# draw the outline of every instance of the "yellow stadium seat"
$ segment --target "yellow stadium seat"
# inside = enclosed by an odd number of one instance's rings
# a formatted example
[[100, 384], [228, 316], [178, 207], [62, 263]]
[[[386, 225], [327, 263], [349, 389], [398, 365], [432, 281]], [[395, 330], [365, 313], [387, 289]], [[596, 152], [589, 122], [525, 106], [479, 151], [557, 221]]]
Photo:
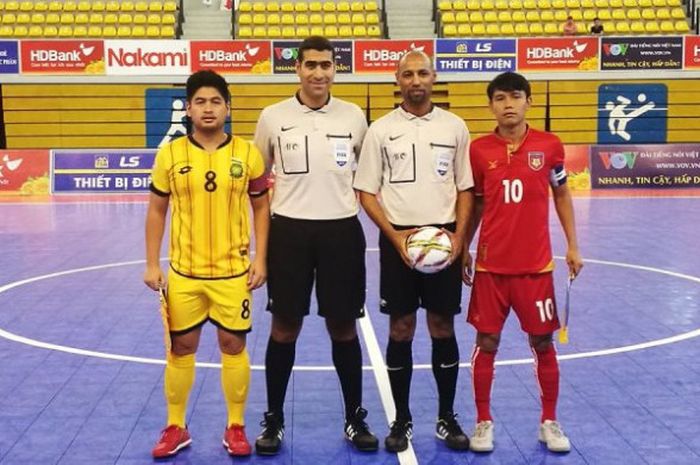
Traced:
[[127, 25], [125, 24], [130, 24], [133, 22], [133, 18], [131, 14], [127, 13], [120, 13], [118, 16], [118, 24]]
[[249, 26], [242, 26], [238, 28], [238, 31], [237, 38], [251, 38], [252, 36], [252, 28]]
[[295, 11], [298, 12], [304, 12], [308, 11], [308, 7], [307, 3], [302, 1], [299, 1], [295, 3]]
[[538, 0], [537, 3], [538, 8], [541, 10], [548, 10], [552, 8], [552, 5], [550, 0]]
[[659, 24], [655, 21], [648, 20], [645, 24], [645, 31], [648, 33], [656, 33], [660, 32]]
[[75, 22], [75, 18], [73, 14], [71, 13], [62, 13], [60, 16], [60, 22], [61, 24], [65, 24], [67, 25], [72, 24]]
[[353, 25], [356, 25], [365, 24], [365, 17], [364, 13], [353, 13], [351, 17], [351, 21]]
[[646, 20], [652, 20], [656, 18], [656, 14], [654, 9], [650, 8], [644, 8], [641, 10], [642, 16], [642, 18]]
[[569, 14], [575, 22], [576, 21], [582, 21], [582, 14], [580, 10], [573, 10], [569, 12]]
[[48, 5], [48, 10], [52, 12], [58, 12], [62, 11], [63, 6], [62, 2], [56, 0], [52, 0]]
[[252, 3], [247, 1], [241, 1], [239, 4], [239, 9], [238, 7], [239, 12], [248, 12], [252, 11]]
[[609, 10], [605, 9], [603, 10], [599, 10], [598, 12], [598, 16], [601, 21], [606, 21], [611, 19], [611, 15]]
[[580, 35], [585, 35], [589, 34], [589, 31], [584, 23], [580, 23], [576, 24], [577, 33]]
[[4, 26], [0, 26], [0, 37], [6, 38], [14, 36], [13, 35], [13, 30], [12, 26], [2, 25]]
[[530, 10], [537, 9], [537, 4], [536, 0], [524, 0], [523, 4], [523, 8], [527, 10]]
[[[565, 10], [555, 10], [554, 13], [554, 20], [562, 23], [567, 20], [568, 14]], [[544, 21], [544, 16], [543, 19]]]
[[483, 14], [479, 11], [474, 11], [469, 14], [470, 22], [471, 23], [479, 23], [483, 22]]
[[148, 7], [145, 2], [138, 2], [134, 3], [133, 1], [129, 0], [123, 0], [119, 5], [119, 10], [126, 12], [131, 12], [136, 11], [143, 12], [147, 11]]
[[46, 20], [45, 15], [42, 13], [33, 13], [31, 16], [31, 23], [36, 24], [44, 24]]
[[16, 21], [16, 15], [13, 13], [4, 13], [2, 16], [2, 24], [7, 25], [13, 25]]
[[515, 35], [518, 36], [525, 36], [529, 35], [529, 31], [528, 26], [526, 23], [517, 23], [515, 26]]
[[[134, 3], [132, 3], [133, 9], [135, 11], [143, 12], [147, 12], [149, 8], [148, 3], [145, 1], [138, 1]], [[122, 11], [124, 11], [123, 7], [124, 3], [122, 3]]]
[[662, 21], [659, 26], [660, 27], [660, 31], [666, 33], [671, 33], [675, 32], [675, 29], [672, 21]]
[[19, 11], [28, 12], [29, 12], [33, 11], [34, 7], [34, 3], [30, 1], [22, 1], [19, 5]]
[[267, 24], [270, 25], [278, 25], [282, 22], [281, 21], [280, 15], [276, 13], [272, 13], [267, 15]]
[[478, 23], [476, 24], [472, 24], [472, 32], [474, 36], [482, 36], [486, 34], [486, 28], [484, 24], [482, 23]]
[[378, 10], [378, 5], [376, 1], [371, 0], [365, 2], [365, 11], [368, 12], [374, 12]]
[[581, 3], [582, 8], [585, 9], [595, 8], [595, 0], [582, 0]]
[[467, 10], [472, 11], [478, 11], [482, 8], [481, 7], [479, 0], [468, 0], [467, 3]]
[[515, 35], [515, 31], [513, 25], [513, 24], [508, 23], [506, 24], [501, 24], [500, 27], [500, 35], [505, 36], [511, 36]]
[[42, 26], [37, 25], [33, 25], [29, 27], [28, 32], [28, 37], [35, 38], [44, 36], [43, 35], [43, 30]]
[[595, 7], [599, 9], [604, 9], [609, 7], [609, 0], [595, 0]]
[[324, 12], [335, 12], [336, 10], [336, 6], [335, 1], [325, 1], [322, 8]]
[[252, 15], [248, 13], [241, 13], [240, 15], [239, 13], [238, 23], [241, 25], [249, 25], [253, 23]]
[[91, 10], [91, 3], [88, 1], [82, 0], [77, 3], [77, 11], [86, 12]]
[[674, 24], [675, 31], [681, 33], [688, 33], [689, 31], [689, 26], [687, 21], [685, 20], [679, 20], [681, 21], [676, 21]]
[[366, 16], [366, 21], [368, 25], [373, 25], [379, 24], [379, 15], [376, 13], [368, 13]]
[[[77, 9], [77, 4], [75, 1], [71, 0], [65, 0], [63, 6], [63, 11], [72, 12], [76, 11]], [[60, 30], [59, 33], [60, 35]]]
[[175, 30], [173, 26], [167, 25], [165, 26], [161, 26], [160, 29], [160, 37], [166, 39], [170, 39], [175, 38]]
[[261, 39], [266, 38], [267, 34], [266, 28], [263, 26], [255, 26], [253, 29], [253, 37], [255, 38], [259, 38]]
[[510, 11], [502, 11], [498, 13], [498, 21], [502, 23], [508, 23], [512, 22], [512, 16]]
[[267, 31], [267, 37], [270, 38], [281, 38], [281, 35], [282, 36], [280, 27], [275, 25], [276, 26], [268, 26]]
[[27, 37], [28, 33], [28, 29], [27, 27], [22, 25], [19, 25], [14, 27], [13, 36], [18, 38]]
[[467, 9], [466, 1], [464, 0], [454, 0], [453, 4], [452, 2], [452, 7], [454, 11], [463, 11]]
[[609, 6], [614, 9], [617, 8], [622, 8], [624, 7], [624, 3], [623, 0], [609, 0]]
[[469, 21], [469, 13], [465, 11], [460, 11], [455, 14], [455, 22], [459, 24], [460, 23], [468, 23]]
[[88, 29], [86, 25], [79, 25], [75, 27], [73, 32], [73, 36], [77, 38], [87, 38], [88, 36]]
[[443, 36], [446, 37], [456, 37], [458, 33], [457, 30], [457, 26], [454, 24], [444, 24], [443, 27]]
[[555, 17], [554, 11], [550, 10], [546, 10], [548, 11], [542, 11], [540, 17], [541, 20], [545, 22], [550, 22], [554, 21], [554, 15]]
[[177, 11], [178, 8], [177, 3], [173, 0], [166, 0], [163, 4], [163, 11], [168, 12], [173, 12]]
[[329, 38], [334, 38], [338, 37], [339, 33], [338, 29], [335, 25], [324, 26], [324, 35]]
[[309, 11], [315, 12], [319, 12], [323, 11], [323, 4], [319, 1], [313, 1], [309, 3], [308, 7]]
[[438, 10], [442, 12], [451, 11], [452, 9], [452, 5], [451, 1], [447, 0], [443, 0], [438, 3]]
[[309, 19], [307, 14], [297, 14], [295, 18], [297, 26], [298, 25], [305, 25], [309, 24]]
[[623, 6], [626, 8], [635, 8], [639, 6], [639, 0], [623, 0]]
[[[147, 26], [146, 29], [146, 34], [147, 38], [152, 38], [150, 39], [159, 38], [160, 34], [160, 27], [158, 26], [153, 25], [151, 26]], [[115, 33], [116, 35], [116, 30]]]
[[512, 15], [512, 21], [516, 23], [521, 22], [525, 22], [526, 20], [526, 13], [522, 11], [514, 11]]
[[[310, 36], [311, 34], [310, 29], [306, 26], [298, 26], [300, 27], [296, 27], [296, 35], [301, 38], [305, 38]], [[321, 29], [320, 34], [312, 34], [314, 35], [322, 35], [323, 33], [323, 29], [321, 26]], [[320, 27], [318, 26], [313, 26], [316, 27]]]
[[630, 28], [631, 32], [636, 33], [641, 33], [645, 32], [644, 23], [640, 21], [635, 21], [630, 24]]
[[578, 9], [581, 7], [581, 3], [580, 0], [566, 0], [566, 8], [570, 10], [574, 9]]
[[343, 25], [338, 28], [338, 37], [343, 38], [348, 38], [352, 37], [353, 33], [353, 29], [352, 26], [347, 25]]
[[294, 15], [289, 13], [284, 13], [286, 14], [282, 14], [281, 19], [280, 21], [282, 25], [293, 25], [295, 24], [295, 20]]
[[131, 36], [133, 38], [145, 38], [146, 36], [146, 29], [144, 25], [136, 25], [132, 27]]
[[685, 13], [682, 8], [676, 7], [671, 10], [671, 17], [675, 19], [685, 19], [686, 17]]
[[[324, 34], [324, 27], [319, 25], [315, 26], [313, 26], [309, 29], [308, 27], [306, 28], [308, 32], [307, 37], [308, 35], [315, 36], [323, 36]], [[299, 28], [297, 28], [298, 32]]]
[[495, 5], [493, 1], [491, 0], [482, 0], [481, 7], [481, 9], [485, 11], [488, 10], [493, 10], [495, 7]]
[[441, 19], [442, 23], [447, 24], [456, 22], [455, 15], [452, 11], [448, 11], [450, 12], [443, 12], [441, 15]]
[[594, 20], [594, 18], [598, 17], [598, 13], [596, 10], [590, 9], [586, 9], [584, 10], [583, 11], [583, 18], [584, 20], [589, 22]]
[[617, 20], [624, 20], [627, 18], [625, 9], [613, 9], [611, 15], [612, 19]]
[[665, 0], [653, 0], [652, 3], [654, 7], [663, 7], [667, 6], [667, 1]]
[[490, 36], [498, 36], [500, 33], [500, 28], [498, 24], [490, 23], [486, 25], [486, 34]]
[[4, 11], [11, 12], [15, 12], [19, 11], [19, 3], [16, 1], [8, 1], [4, 6]]
[[88, 28], [88, 37], [93, 38], [101, 37], [102, 35], [102, 27], [95, 25], [90, 25]]
[[656, 14], [657, 19], [666, 20], [671, 18], [671, 13], [669, 9], [667, 8], [661, 8], [657, 9]]
[[667, 5], [670, 7], [678, 7], [682, 6], [682, 1], [680, 0], [667, 0]]
[[337, 15], [338, 24], [351, 24], [352, 22], [351, 17], [349, 13], [341, 13]]
[[72, 37], [73, 35], [73, 27], [69, 25], [61, 25], [58, 30], [58, 36], [59, 38], [63, 38]]
[[56, 25], [60, 23], [60, 15], [57, 13], [48, 13], [46, 16], [46, 24], [49, 25]]
[[121, 25], [117, 27], [117, 37], [122, 38], [127, 38], [131, 36], [131, 26]]
[[151, 0], [148, 4], [148, 10], [151, 12], [162, 12], [163, 8], [163, 5], [161, 1], [157, 0]]
[[526, 14], [526, 20], [531, 23], [540, 21], [540, 13], [537, 11], [528, 11]]
[[161, 23], [164, 25], [174, 25], [176, 22], [176, 18], [174, 14], [167, 13], [169, 14], [164, 14], [161, 16], [162, 20]]
[[133, 23], [136, 25], [143, 25], [147, 24], [147, 17], [145, 14], [141, 13], [137, 13], [133, 15]]
[[488, 11], [484, 13], [484, 22], [490, 23], [497, 22], [498, 20], [497, 12], [495, 11]]
[[337, 4], [337, 11], [346, 12], [347, 12], [351, 11], [351, 7], [350, 2], [346, 1], [339, 1]]
[[31, 23], [31, 17], [28, 13], [24, 12], [20, 13], [18, 13], [16, 17], [16, 24], [26, 25]]
[[506, 0], [496, 0], [494, 4], [496, 10], [507, 10], [509, 7], [508, 1]]
[[266, 11], [266, 7], [264, 2], [258, 1], [257, 1], [252, 4], [252, 10], [255, 12], [264, 12]]
[[272, 1], [268, 0], [268, 1], [266, 5], [266, 10], [269, 12], [277, 12], [280, 10], [280, 6], [278, 2], [276, 1]]
[[296, 36], [296, 32], [294, 26], [283, 26], [281, 31], [282, 33], [282, 37], [285, 38], [292, 38]]
[[557, 35], [561, 34], [560, 29], [556, 23], [546, 23], [545, 22], [543, 32], [544, 30], [544, 34], [549, 35]]
[[630, 27], [629, 22], [625, 21], [622, 21], [615, 23], [615, 30], [611, 32], [616, 32], [622, 34], [629, 34], [630, 32]]
[[357, 12], [361, 12], [364, 11], [364, 3], [360, 1], [353, 1], [351, 4], [351, 11]]
[[529, 25], [529, 31], [531, 35], [538, 35], [540, 36], [544, 34], [543, 28], [541, 23], [533, 23]]
[[309, 23], [312, 24], [321, 24], [325, 22], [321, 13], [313, 13], [309, 15]]
[[459, 37], [466, 37], [472, 35], [472, 32], [471, 25], [467, 24], [460, 24], [458, 25], [457, 26], [457, 33]]
[[370, 25], [368, 28], [368, 36], [372, 38], [381, 38], [382, 36], [382, 32], [379, 26], [377, 25]]
[[258, 13], [253, 15], [252, 23], [256, 25], [262, 25], [266, 24], [267, 20], [266, 14], [262, 13]]
[[[105, 4], [105, 10], [111, 12], [115, 12], [120, 10], [120, 3], [116, 1], [113, 0], [109, 1]], [[133, 7], [133, 2], [132, 5]]]
[[147, 17], [147, 23], [153, 25], [160, 25], [162, 22], [162, 16], [154, 13], [152, 14], [148, 14]]

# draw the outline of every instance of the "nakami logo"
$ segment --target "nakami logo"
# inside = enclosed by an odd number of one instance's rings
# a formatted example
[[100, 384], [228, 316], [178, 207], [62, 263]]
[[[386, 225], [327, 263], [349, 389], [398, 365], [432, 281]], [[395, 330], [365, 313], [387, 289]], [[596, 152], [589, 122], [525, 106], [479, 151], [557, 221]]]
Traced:
[[248, 59], [248, 55], [252, 57], [256, 56], [260, 49], [260, 47], [251, 47], [250, 44], [246, 44], [245, 50], [234, 51], [218, 50], [201, 50], [199, 53], [199, 60], [205, 62], [246, 62]]
[[94, 52], [95, 48], [94, 46], [85, 46], [83, 43], [79, 43], [78, 49], [70, 51], [50, 50], [30, 50], [30, 60], [36, 62], [78, 62], [82, 61], [83, 57], [89, 57]]
[[108, 65], [112, 66], [131, 67], [138, 67], [142, 66], [153, 67], [179, 67], [188, 65], [188, 57], [186, 51], [172, 52], [166, 52], [144, 51], [140, 46], [134, 51], [128, 51], [121, 47], [117, 49], [108, 49]]
[[537, 59], [548, 58], [553, 58], [557, 59], [566, 58], [574, 58], [574, 54], [584, 52], [588, 45], [587, 43], [580, 44], [575, 40], [572, 47], [557, 48], [551, 47], [533, 47], [527, 49], [527, 58]]
[[400, 51], [396, 51], [384, 49], [364, 50], [363, 55], [364, 61], [396, 61], [400, 60], [402, 56], [409, 52], [413, 50], [424, 51], [425, 46], [418, 47], [413, 43], [411, 43], [408, 49]]

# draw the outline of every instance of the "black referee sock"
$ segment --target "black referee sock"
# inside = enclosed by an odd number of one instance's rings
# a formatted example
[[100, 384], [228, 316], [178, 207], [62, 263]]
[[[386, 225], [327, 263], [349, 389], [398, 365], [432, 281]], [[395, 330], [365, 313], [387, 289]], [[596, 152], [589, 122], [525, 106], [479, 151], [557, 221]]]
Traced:
[[396, 410], [396, 420], [408, 421], [412, 419], [409, 404], [410, 385], [411, 381], [413, 368], [412, 351], [412, 341], [396, 341], [390, 338], [387, 346], [386, 357], [387, 369]]
[[453, 412], [459, 366], [459, 350], [455, 335], [447, 338], [432, 338], [432, 370], [436, 381], [439, 398], [439, 417], [442, 417], [449, 412]]
[[268, 410], [283, 419], [283, 407], [288, 384], [295, 359], [295, 354], [296, 342], [284, 343], [276, 342], [270, 336], [266, 352], [265, 365]]
[[346, 419], [352, 416], [361, 404], [362, 396], [362, 356], [361, 349], [358, 337], [348, 341], [338, 341], [332, 340], [332, 356], [334, 365], [341, 384], [345, 406], [345, 413]]

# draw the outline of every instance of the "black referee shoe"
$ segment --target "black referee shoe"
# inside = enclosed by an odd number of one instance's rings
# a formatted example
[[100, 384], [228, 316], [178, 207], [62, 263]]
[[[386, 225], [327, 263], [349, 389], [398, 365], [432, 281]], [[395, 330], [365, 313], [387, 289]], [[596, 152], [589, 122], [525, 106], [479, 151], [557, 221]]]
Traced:
[[366, 422], [364, 421], [367, 416], [367, 411], [359, 406], [349, 419], [348, 417], [345, 423], [345, 433], [346, 437], [358, 451], [367, 452], [373, 452], [378, 450], [378, 440], [374, 434], [370, 431]]
[[436, 436], [440, 439], [444, 441], [447, 447], [453, 450], [469, 450], [469, 438], [465, 435], [456, 418], [458, 416], [452, 412], [448, 412], [440, 417], [437, 422], [436, 429]]
[[260, 424], [263, 428], [255, 443], [256, 453], [260, 455], [276, 455], [280, 450], [284, 433], [284, 420], [278, 415], [272, 412], [264, 412], [264, 419]]
[[394, 452], [401, 452], [407, 449], [409, 441], [412, 436], [412, 422], [409, 420], [395, 420], [390, 426], [390, 430], [389, 434], [385, 439], [385, 447], [387, 451]]

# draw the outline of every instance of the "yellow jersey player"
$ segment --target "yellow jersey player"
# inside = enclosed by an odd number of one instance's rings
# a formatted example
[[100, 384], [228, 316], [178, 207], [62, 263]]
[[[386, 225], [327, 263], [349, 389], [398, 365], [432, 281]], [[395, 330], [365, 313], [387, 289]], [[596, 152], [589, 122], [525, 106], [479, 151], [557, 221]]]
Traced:
[[[172, 348], [167, 358], [164, 387], [167, 404], [167, 425], [152, 452], [155, 458], [173, 456], [192, 442], [185, 421], [187, 401], [195, 376], [195, 356], [204, 322], [210, 321], [216, 326], [222, 359], [221, 382], [229, 416], [222, 443], [231, 455], [244, 456], [252, 453], [244, 429], [244, 412], [250, 378], [250, 365], [246, 347], [246, 335], [251, 329], [251, 291], [266, 281], [266, 255], [269, 224], [268, 177], [261, 154], [252, 143], [224, 131], [225, 120], [230, 111], [230, 96], [225, 79], [212, 71], [201, 71], [191, 75], [187, 82], [187, 114], [193, 126], [192, 134], [172, 141], [158, 151], [153, 168], [150, 198], [146, 222], [146, 247], [147, 259], [144, 282], [155, 291], [166, 285], [166, 279], [158, 262], [168, 208], [172, 204], [167, 295]], [[250, 258], [250, 225], [248, 199], [252, 205], [256, 249], [255, 258]]]

